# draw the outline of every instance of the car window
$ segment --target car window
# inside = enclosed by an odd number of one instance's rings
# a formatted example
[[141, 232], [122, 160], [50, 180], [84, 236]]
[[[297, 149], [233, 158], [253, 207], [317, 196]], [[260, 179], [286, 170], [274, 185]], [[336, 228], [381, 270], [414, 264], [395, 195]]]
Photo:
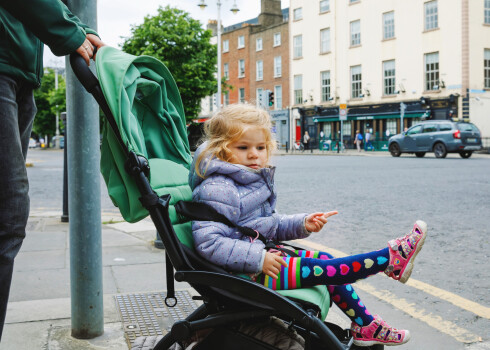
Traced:
[[473, 132], [473, 131], [477, 132], [479, 131], [477, 127], [474, 125], [470, 123], [458, 123], [457, 126], [460, 131], [466, 131]]
[[423, 133], [428, 133], [437, 131], [437, 126], [434, 124], [425, 124], [423, 127]]
[[418, 134], [422, 132], [422, 126], [420, 125], [416, 125], [418, 126], [415, 126], [411, 128], [407, 131], [407, 135], [411, 135]]
[[448, 131], [452, 130], [452, 125], [448, 123], [443, 123], [439, 124], [439, 130], [442, 131]]

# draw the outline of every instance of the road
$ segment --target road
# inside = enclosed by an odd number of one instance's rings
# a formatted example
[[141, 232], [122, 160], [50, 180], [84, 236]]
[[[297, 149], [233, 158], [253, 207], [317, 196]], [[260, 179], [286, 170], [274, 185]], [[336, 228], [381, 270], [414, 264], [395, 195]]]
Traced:
[[[489, 229], [490, 197], [490, 157], [476, 157], [464, 160], [456, 156], [436, 160], [432, 155], [421, 159], [410, 156], [395, 158], [386, 155], [340, 156], [301, 155], [274, 156], [279, 212], [289, 213], [338, 210], [339, 214], [331, 218], [326, 228], [301, 243], [310, 248], [328, 250], [337, 256], [364, 252], [385, 247], [388, 240], [409, 233], [415, 220], [422, 219], [429, 224], [429, 236], [416, 262], [412, 277], [405, 286], [380, 274], [357, 284], [358, 293], [372, 313], [378, 313], [395, 327], [411, 329], [413, 339], [402, 349], [490, 349], [490, 258]], [[61, 210], [62, 196], [62, 151], [31, 150], [28, 158], [35, 166], [28, 168], [32, 210]], [[115, 211], [102, 182], [102, 211]]]

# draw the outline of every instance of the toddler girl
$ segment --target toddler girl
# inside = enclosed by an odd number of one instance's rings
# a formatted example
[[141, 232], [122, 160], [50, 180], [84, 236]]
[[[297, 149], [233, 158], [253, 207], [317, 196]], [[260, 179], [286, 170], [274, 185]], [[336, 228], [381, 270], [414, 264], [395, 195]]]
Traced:
[[[193, 221], [192, 228], [196, 251], [205, 259], [232, 272], [250, 274], [253, 280], [275, 290], [327, 285], [333, 301], [351, 320], [354, 343], [359, 346], [368, 346], [376, 344], [396, 345], [406, 343], [410, 337], [408, 330], [398, 330], [390, 326], [378, 316], [370, 313], [350, 284], [358, 280], [383, 271], [390, 277], [405, 283], [410, 276], [415, 257], [423, 245], [427, 232], [427, 225], [422, 221], [417, 221], [408, 235], [388, 242], [388, 247], [370, 252], [336, 259], [329, 254], [317, 251], [295, 251], [298, 257], [288, 256], [280, 251], [266, 250], [263, 241], [240, 234], [237, 229], [218, 222], [206, 221]], [[320, 231], [330, 216], [335, 215], [336, 211], [308, 214], [282, 215], [275, 213], [276, 197], [274, 182], [275, 168], [269, 165], [269, 160], [276, 145], [271, 133], [271, 122], [267, 112], [254, 106], [246, 104], [235, 104], [224, 108], [205, 123], [206, 142], [200, 146], [196, 152], [189, 179], [195, 201], [209, 204], [235, 224], [251, 228], [268, 240], [284, 241], [308, 237], [311, 233]]]

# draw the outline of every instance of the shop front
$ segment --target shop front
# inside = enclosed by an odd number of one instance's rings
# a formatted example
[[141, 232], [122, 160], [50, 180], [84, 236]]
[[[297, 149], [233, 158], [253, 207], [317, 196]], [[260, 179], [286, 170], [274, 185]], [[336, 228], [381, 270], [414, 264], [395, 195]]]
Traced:
[[272, 127], [272, 132], [274, 136], [277, 141], [278, 149], [286, 149], [289, 145], [290, 134], [289, 129], [290, 131], [289, 120], [289, 109], [284, 109], [282, 110], [278, 110], [268, 111], [271, 117]]

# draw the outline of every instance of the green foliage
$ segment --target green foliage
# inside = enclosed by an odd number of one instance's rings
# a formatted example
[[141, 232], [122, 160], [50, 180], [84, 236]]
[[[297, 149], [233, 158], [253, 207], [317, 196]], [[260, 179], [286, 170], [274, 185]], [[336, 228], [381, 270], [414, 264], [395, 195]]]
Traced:
[[217, 91], [216, 80], [217, 46], [210, 43], [212, 32], [202, 28], [200, 22], [190, 17], [189, 13], [178, 9], [167, 6], [165, 8], [159, 7], [157, 15], [145, 17], [143, 24], [136, 26], [132, 26], [130, 37], [126, 38], [121, 50], [134, 55], [149, 55], [157, 58], [165, 64], [172, 74], [180, 91], [186, 115], [190, 119], [195, 118], [199, 113], [201, 99], [212, 94]]
[[[33, 133], [38, 134], [41, 138], [45, 135], [51, 136], [55, 134], [56, 130], [56, 112], [60, 113], [66, 110], [66, 87], [64, 79], [62, 75], [58, 73], [58, 89], [55, 88], [55, 74], [54, 69], [46, 68], [40, 89], [33, 90], [37, 108], [37, 112], [33, 126]], [[60, 129], [64, 128], [63, 127], [62, 121], [60, 119]]]

